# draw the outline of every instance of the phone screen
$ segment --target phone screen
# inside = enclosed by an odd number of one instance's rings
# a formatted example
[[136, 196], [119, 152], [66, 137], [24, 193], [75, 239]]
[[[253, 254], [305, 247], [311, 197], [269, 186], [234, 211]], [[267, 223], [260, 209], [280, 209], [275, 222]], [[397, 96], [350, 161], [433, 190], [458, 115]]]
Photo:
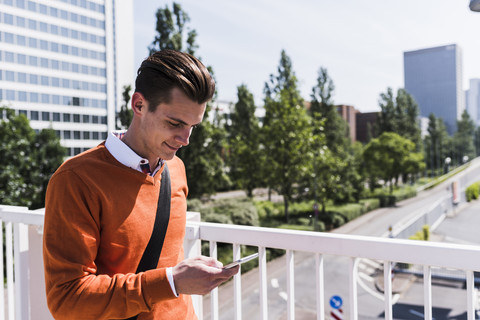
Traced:
[[224, 268], [231, 268], [238, 265], [254, 259], [258, 257], [258, 253], [256, 253], [251, 255], [250, 255], [237, 260], [230, 263], [224, 266]]

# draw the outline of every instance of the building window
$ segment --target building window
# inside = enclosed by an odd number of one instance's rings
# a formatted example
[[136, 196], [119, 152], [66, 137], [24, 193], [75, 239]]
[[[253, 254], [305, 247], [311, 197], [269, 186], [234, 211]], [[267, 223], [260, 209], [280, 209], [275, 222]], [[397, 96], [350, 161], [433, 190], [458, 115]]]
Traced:
[[99, 138], [99, 132], [92, 132], [92, 139], [94, 140], [98, 140]]
[[15, 100], [15, 91], [13, 90], [6, 90], [6, 99], [11, 101]]
[[44, 103], [50, 103], [50, 95], [46, 94], [41, 94], [41, 102]]
[[22, 54], [18, 54], [17, 57], [17, 61], [20, 65], [21, 64], [25, 65], [26, 63], [26, 55]]
[[29, 38], [29, 47], [33, 48], [37, 48], [38, 47], [38, 43], [37, 39], [33, 38]]
[[81, 136], [80, 131], [74, 131], [74, 139], [76, 140], [80, 140], [81, 138]]
[[55, 122], [59, 122], [60, 120], [60, 113], [56, 112], [55, 111], [52, 115], [53, 121]]
[[37, 30], [37, 22], [36, 20], [28, 19], [28, 28], [32, 30]]
[[30, 102], [34, 103], [38, 103], [39, 99], [38, 93], [31, 92], [30, 95]]
[[64, 139], [71, 139], [71, 131], [64, 131], [63, 134]]
[[38, 84], [38, 75], [32, 74], [30, 74], [30, 84]]
[[27, 81], [27, 77], [26, 73], [20, 72], [18, 73], [17, 74], [17, 78], [18, 82], [22, 83], [26, 83]]
[[22, 114], [26, 116], [27, 118], [27, 111], [25, 110], [20, 110], [17, 112], [21, 115]]
[[42, 112], [42, 120], [45, 121], [50, 121], [50, 113], [48, 112]]
[[5, 77], [7, 81], [14, 81], [14, 75], [15, 75], [13, 71], [6, 71], [5, 73]]
[[18, 94], [18, 100], [24, 102], [28, 101], [27, 100], [27, 92], [23, 91], [19, 91]]
[[63, 116], [63, 122], [69, 122], [71, 121], [71, 117], [70, 114], [66, 113], [64, 113]]
[[39, 112], [37, 111], [31, 111], [30, 117], [31, 115], [31, 120], [39, 120]]
[[74, 155], [77, 155], [81, 153], [81, 148], [74, 148]]
[[89, 123], [90, 122], [89, 115], [83, 115], [82, 119], [83, 121], [83, 123]]
[[73, 117], [73, 122], [78, 123], [80, 123], [80, 115], [78, 114], [74, 114]]
[[90, 138], [90, 132], [86, 131], [84, 131], [83, 134], [83, 139], [85, 140], [89, 140]]
[[33, 66], [37, 66], [38, 65], [38, 61], [36, 56], [29, 56], [29, 65]]

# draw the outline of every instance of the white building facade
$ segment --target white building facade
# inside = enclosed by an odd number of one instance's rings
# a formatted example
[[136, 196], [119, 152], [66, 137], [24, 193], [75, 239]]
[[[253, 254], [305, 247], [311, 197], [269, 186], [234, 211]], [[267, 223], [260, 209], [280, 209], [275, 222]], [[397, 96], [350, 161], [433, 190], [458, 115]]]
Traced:
[[470, 79], [470, 88], [466, 92], [466, 107], [467, 111], [477, 127], [480, 125], [480, 79]]
[[122, 0], [120, 4], [114, 0], [0, 0], [0, 104], [11, 108], [22, 114], [26, 115], [33, 129], [53, 128], [61, 140], [62, 145], [67, 148], [67, 156], [73, 156], [96, 145], [106, 138], [107, 132], [115, 128], [115, 116], [117, 107], [122, 104], [122, 87], [134, 81], [133, 24], [133, 0]]

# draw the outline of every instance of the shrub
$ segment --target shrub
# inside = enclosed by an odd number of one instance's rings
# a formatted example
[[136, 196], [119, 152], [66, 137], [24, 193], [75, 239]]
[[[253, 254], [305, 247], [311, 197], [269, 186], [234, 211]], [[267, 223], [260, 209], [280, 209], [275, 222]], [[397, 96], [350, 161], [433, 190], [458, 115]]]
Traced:
[[418, 240], [429, 241], [430, 237], [430, 229], [429, 225], [424, 225], [421, 230], [417, 232], [413, 235], [408, 238], [411, 240]]
[[466, 188], [466, 197], [468, 202], [472, 201], [470, 200], [474, 200], [478, 199], [480, 191], [480, 182], [477, 182], [472, 184]]

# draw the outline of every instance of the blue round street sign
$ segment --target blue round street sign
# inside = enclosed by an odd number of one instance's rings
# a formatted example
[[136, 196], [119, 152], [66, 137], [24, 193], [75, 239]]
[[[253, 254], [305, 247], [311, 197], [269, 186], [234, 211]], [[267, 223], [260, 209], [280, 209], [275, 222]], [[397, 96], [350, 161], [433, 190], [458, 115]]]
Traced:
[[342, 307], [343, 303], [343, 302], [340, 296], [335, 295], [331, 297], [329, 302], [330, 302], [331, 307], [335, 309], [340, 309]]

